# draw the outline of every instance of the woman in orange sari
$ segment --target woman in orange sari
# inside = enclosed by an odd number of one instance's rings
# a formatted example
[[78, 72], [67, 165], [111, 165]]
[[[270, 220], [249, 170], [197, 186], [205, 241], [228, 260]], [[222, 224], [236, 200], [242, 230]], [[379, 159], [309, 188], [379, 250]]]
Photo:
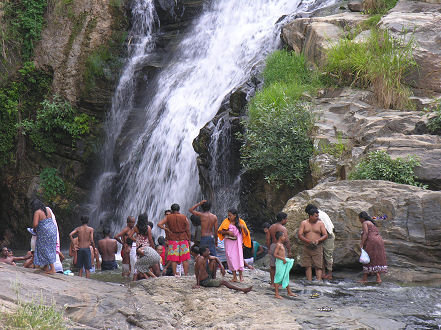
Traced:
[[225, 251], [228, 267], [228, 269], [232, 271], [233, 275], [232, 282], [237, 282], [237, 272], [239, 272], [239, 276], [241, 283], [243, 280], [243, 271], [244, 267], [243, 250], [242, 244], [247, 247], [251, 247], [251, 240], [250, 233], [244, 221], [239, 218], [237, 210], [233, 208], [228, 210], [228, 217], [223, 221], [218, 230], [218, 236], [220, 240], [224, 240]]

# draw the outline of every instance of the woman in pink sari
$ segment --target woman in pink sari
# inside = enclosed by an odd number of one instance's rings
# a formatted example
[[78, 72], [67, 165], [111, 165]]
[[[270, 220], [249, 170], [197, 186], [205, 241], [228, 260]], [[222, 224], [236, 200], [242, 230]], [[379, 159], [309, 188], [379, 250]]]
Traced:
[[237, 272], [239, 272], [240, 281], [243, 281], [243, 274], [242, 272], [244, 268], [243, 249], [242, 244], [248, 247], [251, 247], [251, 240], [250, 233], [244, 221], [239, 218], [237, 210], [232, 207], [228, 212], [228, 218], [223, 221], [218, 230], [218, 235], [220, 240], [224, 240], [225, 251], [228, 267], [228, 269], [232, 271], [233, 275], [232, 282], [237, 282]]

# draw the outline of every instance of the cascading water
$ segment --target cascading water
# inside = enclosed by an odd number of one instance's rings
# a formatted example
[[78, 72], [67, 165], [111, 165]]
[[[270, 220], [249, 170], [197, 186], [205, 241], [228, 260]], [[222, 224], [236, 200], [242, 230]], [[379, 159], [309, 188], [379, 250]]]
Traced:
[[[105, 171], [98, 181], [93, 197], [94, 219], [116, 218], [119, 222], [113, 227], [122, 227], [125, 217], [146, 211], [154, 223], [162, 217], [162, 212], [175, 202], [179, 203], [184, 211], [201, 197], [195, 154], [191, 143], [204, 125], [214, 117], [226, 95], [236, 87], [244, 83], [249, 77], [253, 67], [264, 59], [266, 55], [278, 46], [280, 24], [275, 24], [282, 15], [295, 12], [301, 0], [219, 0], [210, 2], [187, 35], [177, 45], [171, 61], [157, 76], [153, 91], [146, 86], [142, 86], [152, 97], [146, 100], [138, 114], [137, 127], [127, 127], [131, 137], [124, 145], [124, 157], [119, 158], [119, 169], [115, 170], [112, 165], [115, 146], [123, 127], [125, 133], [129, 114], [133, 109], [133, 73], [150, 51], [148, 46], [155, 16], [141, 15], [143, 22], [140, 29], [131, 31], [136, 34], [146, 33], [143, 38], [138, 36], [132, 53], [115, 94], [107, 129], [108, 139], [104, 148]], [[152, 1], [135, 1], [135, 7], [140, 6], [152, 13]], [[109, 190], [116, 201], [114, 208], [108, 207]]]

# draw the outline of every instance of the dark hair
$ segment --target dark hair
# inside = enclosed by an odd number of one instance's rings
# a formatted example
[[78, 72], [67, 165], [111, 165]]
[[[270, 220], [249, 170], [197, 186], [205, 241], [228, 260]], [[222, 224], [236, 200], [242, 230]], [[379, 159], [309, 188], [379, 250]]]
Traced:
[[170, 210], [165, 210], [164, 213], [165, 216], [167, 213], [172, 213], [172, 211]]
[[190, 216], [190, 219], [193, 225], [196, 226], [200, 226], [201, 224], [201, 222], [200, 217], [197, 216], [193, 214], [193, 215]]
[[318, 209], [316, 208], [309, 208], [307, 214], [310, 216], [315, 215], [313, 214], [319, 213]]
[[360, 217], [358, 218], [365, 220], [362, 222], [367, 221], [371, 221], [376, 227], [377, 225], [368, 214], [367, 212], [363, 211], [361, 212], [360, 212], [358, 216]]
[[108, 227], [104, 227], [103, 230], [103, 234], [104, 236], [109, 235], [110, 235], [110, 229]]
[[209, 211], [211, 207], [211, 203], [208, 201], [204, 202], [206, 203], [201, 204], [201, 207], [202, 211], [207, 212]]
[[138, 215], [138, 221], [136, 225], [137, 229], [138, 227], [139, 234], [144, 235], [146, 235], [148, 232], [148, 217], [146, 213], [141, 213], [143, 214]]
[[200, 254], [200, 250], [199, 246], [195, 245], [193, 245], [190, 250], [192, 252], [196, 254]]
[[83, 224], [87, 224], [89, 221], [89, 217], [84, 215], [82, 216], [81, 217], [81, 223]]
[[280, 231], [277, 231], [275, 234], [275, 236], [276, 240], [277, 240], [284, 235], [284, 232]]
[[312, 204], [308, 204], [305, 208], [305, 211], [308, 215], [310, 213], [308, 212], [312, 209], [317, 209], [317, 208], [316, 206]]
[[166, 245], [166, 241], [164, 237], [163, 236], [159, 236], [157, 240], [158, 244], [161, 245], [165, 246]]
[[271, 226], [268, 222], [264, 222], [262, 225], [263, 230], [264, 229], [267, 229]]
[[287, 214], [284, 212], [279, 212], [276, 216], [276, 218], [277, 222], [281, 222], [283, 220], [287, 218]]
[[150, 221], [147, 223], [150, 228], [153, 229], [154, 224], [152, 224], [154, 223]]
[[130, 238], [126, 238], [126, 242], [125, 240], [126, 244], [127, 244], [131, 246], [132, 245], [134, 241]]
[[34, 199], [31, 203], [31, 207], [32, 213], [34, 213], [38, 210], [42, 210], [47, 217], [47, 211], [45, 206], [42, 201], [41, 201], [38, 199]]
[[208, 248], [204, 246], [198, 248], [200, 256], [201, 254], [202, 256], [204, 252], [208, 250]]
[[179, 204], [175, 204], [177, 203], [171, 205], [171, 210], [172, 212], [177, 211], [181, 210], [180, 209], [180, 208]]
[[228, 209], [228, 212], [236, 216], [235, 219], [235, 225], [239, 232], [240, 233], [242, 233], [242, 229], [239, 227], [240, 221], [240, 220], [237, 209], [233, 208], [229, 208], [231, 209]]

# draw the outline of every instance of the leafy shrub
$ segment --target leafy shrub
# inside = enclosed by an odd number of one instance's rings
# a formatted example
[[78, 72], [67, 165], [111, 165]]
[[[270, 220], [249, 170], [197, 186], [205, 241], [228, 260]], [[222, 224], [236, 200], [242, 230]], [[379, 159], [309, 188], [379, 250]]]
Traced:
[[383, 180], [416, 186], [422, 186], [421, 184], [415, 181], [416, 177], [414, 173], [414, 168], [420, 165], [419, 161], [414, 156], [409, 156], [405, 159], [399, 158], [393, 159], [384, 151], [375, 151], [367, 154], [366, 158], [360, 162], [350, 174], [348, 179], [355, 180], [361, 180], [365, 179], [370, 180]]
[[394, 8], [398, 0], [364, 0], [363, 3], [363, 7], [364, 11], [371, 15], [377, 15], [375, 14], [385, 15], [390, 9]]
[[317, 75], [309, 70], [303, 56], [282, 50], [276, 51], [267, 58], [265, 69], [263, 73], [264, 79], [264, 88], [255, 95], [248, 105], [248, 119], [244, 122], [245, 132], [241, 137], [244, 141], [241, 150], [242, 165], [246, 170], [261, 171], [268, 182], [277, 185], [286, 184], [291, 186], [302, 180], [309, 169], [309, 159], [313, 152], [313, 146], [309, 135], [313, 125], [314, 119], [310, 104], [301, 100], [305, 93], [315, 92], [321, 85]]
[[441, 135], [441, 99], [436, 100], [431, 106], [426, 107], [424, 110], [425, 113], [428, 118], [427, 127], [429, 131], [433, 134], [436, 134]]
[[55, 143], [65, 140], [70, 140], [73, 145], [81, 136], [90, 132], [90, 126], [95, 119], [86, 114], [78, 114], [77, 110], [67, 101], [62, 99], [57, 95], [51, 100], [47, 99], [42, 102], [40, 107], [37, 111], [35, 119], [28, 119], [23, 121], [20, 126], [28, 133], [36, 148], [43, 151], [51, 153], [55, 151]]
[[395, 108], [413, 107], [413, 104], [408, 100], [411, 94], [410, 89], [403, 85], [402, 82], [408, 71], [417, 66], [412, 54], [413, 39], [406, 42], [403, 40], [394, 40], [387, 30], [381, 31], [374, 29], [366, 42], [356, 42], [347, 38], [343, 38], [333, 47], [329, 50], [328, 55], [327, 63], [324, 69], [328, 76], [332, 77], [337, 84], [344, 85], [353, 85], [365, 88], [372, 88], [380, 105], [386, 108], [394, 107]]
[[39, 175], [44, 199], [48, 201], [53, 201], [57, 195], [65, 193], [65, 185], [63, 180], [58, 174], [58, 170], [54, 168], [44, 168]]

